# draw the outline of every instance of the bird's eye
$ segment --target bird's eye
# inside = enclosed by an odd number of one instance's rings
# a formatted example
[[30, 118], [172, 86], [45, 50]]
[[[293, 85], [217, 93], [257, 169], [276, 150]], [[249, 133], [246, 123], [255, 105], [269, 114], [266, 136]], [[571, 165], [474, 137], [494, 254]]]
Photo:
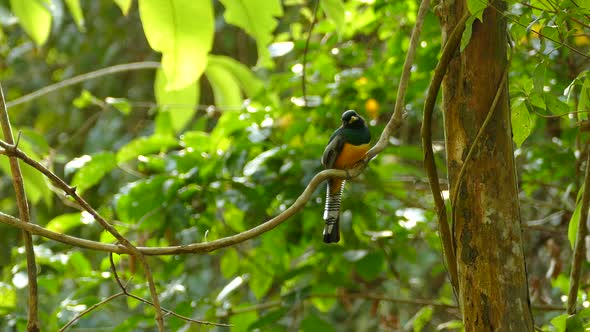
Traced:
[[357, 116], [353, 116], [351, 117], [349, 122], [351, 123], [357, 121], [359, 118]]

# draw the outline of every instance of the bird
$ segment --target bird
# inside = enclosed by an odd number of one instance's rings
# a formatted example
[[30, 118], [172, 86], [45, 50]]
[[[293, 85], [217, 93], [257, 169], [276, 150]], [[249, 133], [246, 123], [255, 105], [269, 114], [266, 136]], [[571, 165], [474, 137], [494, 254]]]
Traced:
[[[321, 161], [322, 165], [327, 169], [341, 169], [345, 170], [353, 167], [364, 158], [370, 146], [371, 135], [368, 127], [364, 119], [353, 110], [346, 110], [342, 115], [342, 124], [331, 136], [322, 156]], [[345, 182], [345, 178], [329, 178], [323, 218], [325, 222], [325, 226], [323, 232], [323, 241], [326, 243], [337, 243], [340, 239], [339, 223], [340, 213], [341, 197]]]

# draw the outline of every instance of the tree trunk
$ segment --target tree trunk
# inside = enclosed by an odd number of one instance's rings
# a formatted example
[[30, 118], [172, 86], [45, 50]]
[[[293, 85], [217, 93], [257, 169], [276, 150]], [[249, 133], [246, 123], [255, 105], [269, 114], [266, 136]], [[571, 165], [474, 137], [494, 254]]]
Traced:
[[[443, 84], [443, 100], [447, 158], [450, 188], [455, 188], [461, 168], [467, 162], [454, 207], [454, 239], [456, 251], [459, 285], [459, 300], [466, 331], [533, 331], [533, 321], [531, 313], [523, 248], [517, 185], [512, 145], [509, 100], [507, 83], [501, 87], [499, 99], [490, 120], [476, 144], [470, 160], [464, 160], [489, 111], [507, 66], [507, 36], [505, 19], [498, 10], [503, 11], [506, 7], [503, 1], [492, 0], [484, 13], [483, 22], [476, 21], [472, 26], [472, 39], [462, 53], [458, 52], [451, 62]], [[440, 13], [443, 37], [449, 35], [457, 22], [467, 10], [465, 0], [442, 0]]]

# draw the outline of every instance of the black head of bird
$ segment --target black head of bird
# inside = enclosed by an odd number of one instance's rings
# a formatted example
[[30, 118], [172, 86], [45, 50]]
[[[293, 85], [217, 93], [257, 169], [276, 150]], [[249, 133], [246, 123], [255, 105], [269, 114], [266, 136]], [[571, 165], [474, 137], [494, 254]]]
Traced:
[[364, 119], [353, 110], [346, 110], [342, 115], [342, 126], [346, 128], [362, 128], [366, 125]]

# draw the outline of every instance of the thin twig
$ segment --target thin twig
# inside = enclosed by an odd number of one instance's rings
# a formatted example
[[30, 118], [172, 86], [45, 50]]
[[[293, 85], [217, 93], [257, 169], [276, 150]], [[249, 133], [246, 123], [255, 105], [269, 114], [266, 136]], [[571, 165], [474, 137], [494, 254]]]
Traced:
[[465, 24], [470, 15], [467, 12], [456, 25], [443, 49], [441, 56], [434, 73], [429, 87], [424, 107], [421, 132], [424, 157], [424, 166], [428, 175], [430, 185], [435, 204], [438, 222], [443, 249], [449, 269], [451, 283], [456, 295], [458, 290], [458, 277], [455, 253], [452, 236], [447, 218], [447, 213], [441, 190], [432, 147], [432, 115], [438, 94], [443, 78], [446, 73], [449, 64], [458, 47], [463, 32], [465, 28]]
[[314, 27], [317, 22], [317, 13], [319, 5], [320, 0], [316, 0], [316, 2], [313, 11], [313, 16], [312, 21], [310, 25], [303, 53], [302, 76], [301, 78], [302, 92], [304, 107], [307, 107], [306, 78], [307, 57], [309, 49], [309, 45], [313, 30]]
[[570, 286], [568, 294], [567, 311], [570, 315], [575, 314], [576, 310], [577, 296], [582, 267], [584, 262], [585, 248], [585, 239], [588, 234], [587, 222], [588, 216], [588, 211], [590, 204], [590, 150], [587, 157], [584, 185], [584, 191], [582, 196], [580, 216], [578, 223], [578, 230], [574, 250], [573, 262], [570, 277]]
[[[141, 297], [137, 296], [133, 294], [128, 291], [126, 286], [122, 283], [119, 276], [111, 253], [109, 256], [109, 260], [112, 272], [116, 282], [122, 291], [121, 293], [127, 296], [154, 307], [154, 305], [152, 302]], [[209, 322], [210, 321], [198, 320], [194, 319], [178, 314], [171, 310], [163, 308], [160, 309], [167, 314], [165, 315], [171, 315], [181, 319], [188, 322], [197, 324], [213, 326], [227, 327], [231, 327], [233, 325], [228, 324]]]
[[550, 118], [548, 119], [556, 118], [560, 118], [564, 116], [574, 115], [578, 114], [589, 113], [590, 111], [578, 111], [568, 112], [556, 115], [549, 115], [541, 114], [540, 112], [536, 111], [534, 107], [532, 107], [534, 113], [539, 116], [545, 118]]
[[11, 107], [28, 102], [45, 95], [58, 90], [80, 83], [101, 77], [121, 72], [125, 72], [135, 70], [152, 69], [156, 69], [161, 66], [159, 62], [136, 62], [134, 63], [120, 64], [79, 75], [59, 82], [45, 87], [6, 103], [6, 107]]
[[120, 292], [106, 298], [99, 302], [89, 307], [85, 310], [81, 312], [78, 314], [73, 318], [65, 325], [61, 328], [60, 327], [59, 332], [62, 332], [75, 323], [82, 317], [87, 314], [101, 306], [121, 296], [125, 295], [125, 293], [124, 292]]
[[[24, 245], [27, 265], [28, 285], [28, 315], [27, 330], [31, 332], [36, 332], [40, 330], [38, 311], [38, 295], [37, 270], [32, 235], [28, 231], [23, 231]], [[15, 190], [18, 209], [21, 222], [27, 223], [31, 223], [29, 208], [22, 175], [18, 159], [12, 155], [9, 159], [13, 185]], [[0, 123], [7, 145], [4, 149], [16, 149], [18, 145], [18, 139], [15, 145], [8, 113], [7, 106], [5, 102], [2, 86], [0, 84]]]

